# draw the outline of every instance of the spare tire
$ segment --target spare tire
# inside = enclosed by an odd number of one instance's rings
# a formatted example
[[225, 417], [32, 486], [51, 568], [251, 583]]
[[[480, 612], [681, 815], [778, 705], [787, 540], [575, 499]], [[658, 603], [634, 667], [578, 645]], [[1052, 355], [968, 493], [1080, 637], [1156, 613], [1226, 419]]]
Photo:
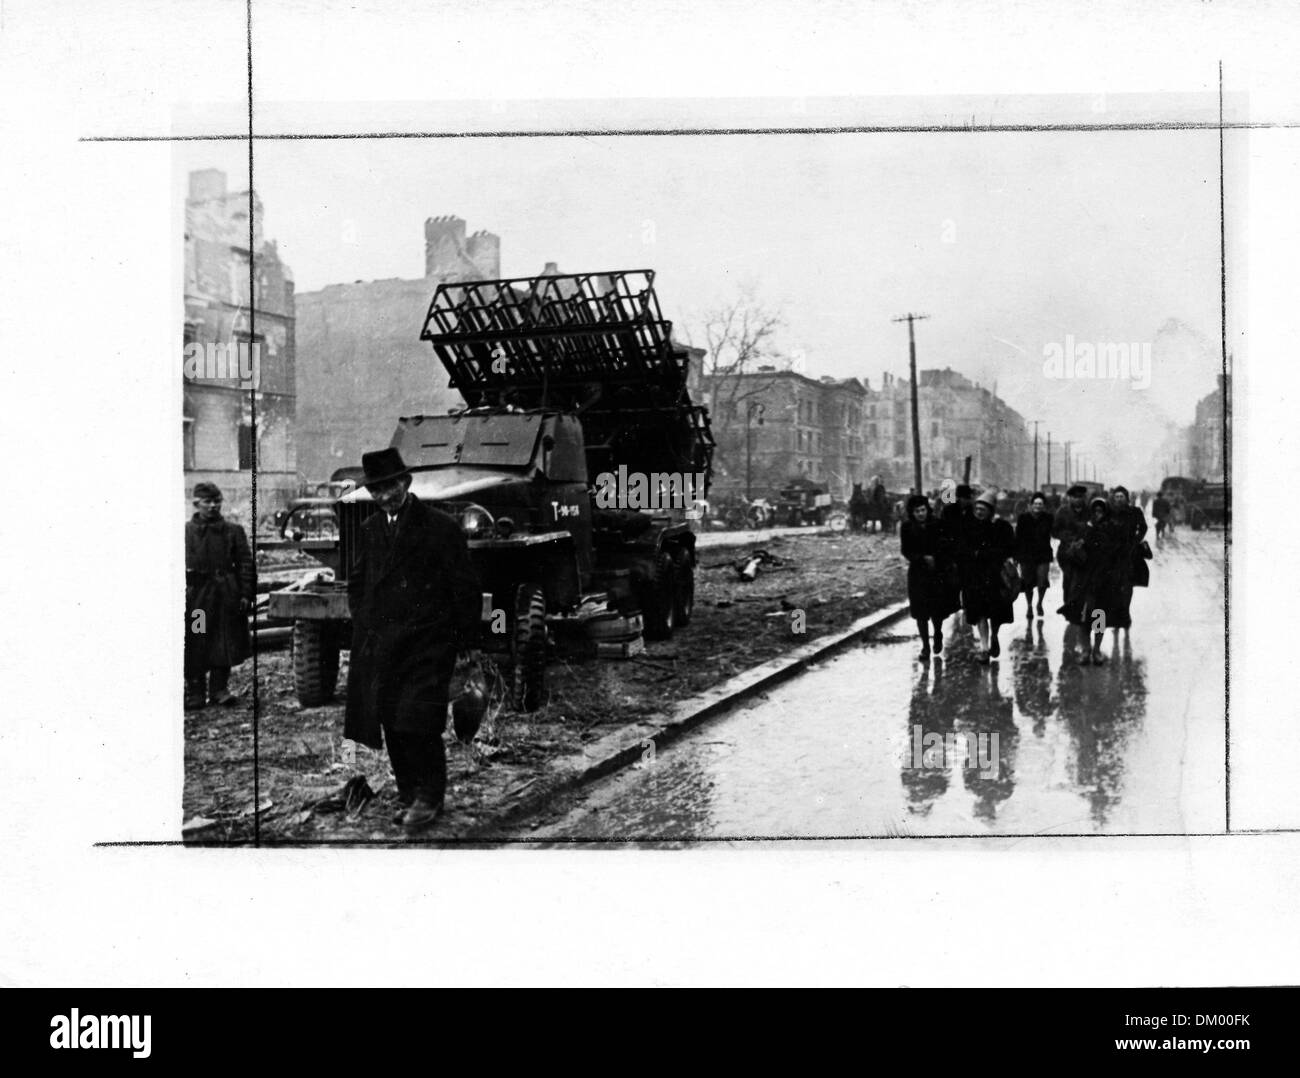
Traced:
[[294, 621], [292, 632], [292, 657], [295, 691], [301, 707], [318, 707], [330, 701], [335, 695], [339, 668], [340, 650], [338, 631], [333, 623], [320, 620], [299, 618]]
[[535, 711], [542, 706], [545, 689], [546, 632], [544, 592], [538, 585], [520, 584], [516, 592], [514, 634], [511, 642], [514, 660], [513, 691], [515, 706], [525, 712]]
[[693, 614], [695, 592], [694, 569], [694, 551], [683, 546], [676, 551], [673, 558], [676, 578], [674, 591], [675, 597], [674, 615], [677, 627], [684, 627], [690, 624]]
[[647, 640], [670, 639], [676, 624], [676, 575], [673, 557], [668, 551], [662, 551], [654, 557], [649, 576], [642, 582], [641, 595], [644, 635]]

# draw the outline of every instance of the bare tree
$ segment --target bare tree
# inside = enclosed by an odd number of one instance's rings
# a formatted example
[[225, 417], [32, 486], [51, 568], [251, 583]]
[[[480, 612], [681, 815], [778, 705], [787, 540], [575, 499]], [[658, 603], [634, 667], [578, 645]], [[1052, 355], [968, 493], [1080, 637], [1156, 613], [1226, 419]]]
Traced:
[[687, 329], [687, 341], [706, 350], [699, 381], [699, 398], [708, 406], [714, 435], [718, 445], [717, 462], [724, 472], [731, 472], [737, 460], [742, 468], [749, 404], [768, 393], [776, 381], [771, 377], [756, 377], [764, 366], [790, 370], [790, 359], [775, 345], [775, 339], [785, 325], [782, 315], [762, 303], [750, 289], [742, 289], [734, 300], [705, 313], [695, 334]]

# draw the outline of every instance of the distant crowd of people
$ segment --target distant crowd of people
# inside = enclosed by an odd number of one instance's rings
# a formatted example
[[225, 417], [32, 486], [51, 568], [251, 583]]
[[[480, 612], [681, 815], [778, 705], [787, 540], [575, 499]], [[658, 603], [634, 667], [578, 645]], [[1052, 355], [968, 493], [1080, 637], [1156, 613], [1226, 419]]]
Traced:
[[[920, 661], [942, 653], [944, 621], [959, 610], [979, 634], [978, 662], [986, 665], [1000, 656], [999, 627], [1015, 620], [1014, 604], [1023, 595], [1027, 620], [1043, 616], [1053, 557], [1062, 571], [1063, 602], [1057, 611], [1068, 620], [1066, 648], [1079, 648], [1079, 661], [1087, 665], [1104, 663], [1101, 645], [1105, 629], [1130, 629], [1133, 588], [1149, 584], [1148, 519], [1123, 485], [1088, 499], [1088, 488], [1078, 484], [1068, 489], [1065, 499], [1053, 515], [1046, 494], [1035, 492], [1014, 524], [997, 516], [998, 492], [989, 489], [976, 496], [969, 485], [958, 485], [950, 497], [909, 496], [900, 530], [902, 555], [907, 559], [909, 612], [917, 624], [922, 644]], [[1162, 495], [1151, 504], [1159, 536], [1171, 520], [1171, 506]]]

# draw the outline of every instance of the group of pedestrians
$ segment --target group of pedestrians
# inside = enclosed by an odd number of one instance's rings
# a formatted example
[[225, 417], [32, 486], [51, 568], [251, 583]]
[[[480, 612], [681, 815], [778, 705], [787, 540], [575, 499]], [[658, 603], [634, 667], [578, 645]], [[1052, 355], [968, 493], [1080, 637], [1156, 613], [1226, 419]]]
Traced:
[[960, 609], [970, 624], [977, 627], [980, 640], [979, 662], [986, 664], [1000, 655], [999, 626], [1013, 619], [1014, 590], [1009, 591], [1005, 565], [1013, 556], [1016, 538], [1009, 524], [996, 516], [996, 492], [984, 491], [976, 498], [968, 485], [957, 486], [954, 499], [937, 515], [928, 498], [916, 493], [906, 502], [906, 518], [901, 528], [902, 553], [909, 563], [908, 578], [909, 610], [917, 624], [922, 641], [921, 662], [943, 651], [943, 621]]
[[1131, 604], [1134, 587], [1148, 585], [1150, 548], [1145, 539], [1149, 526], [1141, 507], [1131, 504], [1129, 490], [1117, 485], [1108, 498], [1097, 494], [1087, 501], [1087, 489], [1077, 485], [1067, 492], [1067, 503], [1058, 511], [1051, 532], [1059, 541], [1057, 560], [1062, 570], [1064, 603], [1059, 610], [1068, 620], [1066, 647], [1075, 647], [1074, 637], [1082, 633], [1080, 660], [1084, 665], [1104, 663], [1100, 642], [1106, 629], [1129, 629], [1131, 625]]
[[1100, 645], [1105, 628], [1129, 629], [1133, 587], [1147, 585], [1150, 549], [1145, 542], [1148, 525], [1141, 508], [1131, 504], [1128, 490], [1119, 485], [1108, 498], [1098, 495], [1087, 501], [1088, 489], [1078, 484], [1067, 491], [1067, 500], [1053, 517], [1044, 493], [1035, 493], [1014, 526], [996, 515], [996, 490], [985, 490], [976, 497], [968, 485], [955, 488], [953, 501], [935, 506], [925, 495], [915, 494], [906, 502], [906, 518], [900, 530], [902, 554], [908, 562], [909, 613], [916, 622], [922, 645], [919, 658], [922, 663], [943, 652], [943, 621], [959, 610], [980, 635], [977, 661], [986, 665], [1000, 656], [999, 627], [1015, 620], [1014, 601], [1023, 594], [1026, 619], [1042, 618], [1053, 556], [1052, 539], [1058, 540], [1056, 559], [1062, 571], [1064, 603], [1058, 610], [1068, 621], [1066, 645], [1070, 649], [1081, 631], [1084, 637], [1079, 661], [1087, 665], [1104, 663]]

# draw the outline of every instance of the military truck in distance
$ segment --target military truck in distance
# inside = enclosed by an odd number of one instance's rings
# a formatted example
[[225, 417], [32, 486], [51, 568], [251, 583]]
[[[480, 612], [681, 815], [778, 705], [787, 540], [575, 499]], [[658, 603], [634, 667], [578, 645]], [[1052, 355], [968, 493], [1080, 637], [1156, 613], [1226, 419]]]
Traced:
[[1179, 523], [1187, 522], [1193, 530], [1202, 530], [1208, 527], [1227, 527], [1230, 523], [1230, 493], [1226, 482], [1177, 476], [1168, 476], [1161, 482], [1161, 489], [1173, 503]]
[[[590, 637], [608, 642], [626, 638], [610, 620], [643, 627], [646, 638], [665, 638], [691, 620], [694, 598], [695, 537], [688, 518], [692, 507], [677, 477], [691, 476], [693, 498], [706, 497], [714, 444], [706, 408], [693, 404], [687, 390], [689, 351], [675, 343], [654, 292], [654, 271], [640, 270], [442, 284], [435, 291], [422, 331], [466, 405], [452, 414], [402, 416], [390, 441], [413, 472], [412, 493], [459, 519], [484, 588], [484, 646], [508, 648], [513, 658], [515, 704], [528, 711], [542, 704], [548, 632], [591, 627]], [[363, 520], [376, 508], [363, 487], [338, 500], [339, 548], [324, 560], [335, 568], [334, 579], [271, 594], [271, 616], [293, 618], [295, 688], [303, 706], [322, 704], [334, 694], [341, 648], [350, 640], [345, 579]], [[656, 488], [652, 509], [595, 498], [596, 482], [631, 475]]]

